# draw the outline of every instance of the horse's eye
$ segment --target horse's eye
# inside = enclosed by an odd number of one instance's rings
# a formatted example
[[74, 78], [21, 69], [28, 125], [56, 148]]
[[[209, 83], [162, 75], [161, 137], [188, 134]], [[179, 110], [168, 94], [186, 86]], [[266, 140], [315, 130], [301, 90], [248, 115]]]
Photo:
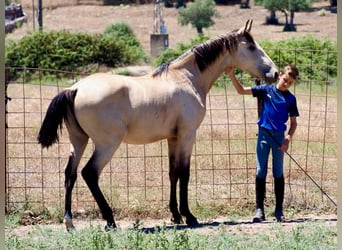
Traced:
[[249, 45], [248, 49], [253, 52], [253, 50], [254, 52], [256, 48], [254, 44], [250, 44], [252, 45]]

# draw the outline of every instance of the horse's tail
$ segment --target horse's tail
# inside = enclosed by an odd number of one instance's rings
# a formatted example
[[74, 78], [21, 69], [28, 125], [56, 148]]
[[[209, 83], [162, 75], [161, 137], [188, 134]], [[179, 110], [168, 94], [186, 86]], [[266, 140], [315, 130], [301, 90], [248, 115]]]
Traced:
[[38, 142], [43, 148], [45, 147], [47, 148], [55, 143], [59, 141], [58, 128], [62, 130], [63, 121], [68, 123], [68, 119], [76, 120], [74, 110], [74, 100], [78, 89], [73, 90], [67, 89], [61, 92], [56, 96], [52, 100], [47, 110], [46, 115], [44, 119], [41, 127], [37, 137]]

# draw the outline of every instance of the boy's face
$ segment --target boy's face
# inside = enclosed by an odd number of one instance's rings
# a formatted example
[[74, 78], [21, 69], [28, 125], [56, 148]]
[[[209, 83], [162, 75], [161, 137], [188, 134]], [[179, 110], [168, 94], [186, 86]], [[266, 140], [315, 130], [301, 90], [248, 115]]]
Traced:
[[284, 71], [286, 72], [280, 72], [279, 77], [279, 82], [278, 80], [277, 88], [281, 91], [285, 91], [289, 89], [295, 82], [296, 81], [292, 76], [292, 72], [289, 70]]

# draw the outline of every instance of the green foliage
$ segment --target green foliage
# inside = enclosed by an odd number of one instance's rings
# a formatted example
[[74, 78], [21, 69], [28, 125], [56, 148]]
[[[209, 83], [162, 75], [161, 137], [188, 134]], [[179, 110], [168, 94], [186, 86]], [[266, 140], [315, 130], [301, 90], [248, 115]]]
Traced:
[[66, 70], [71, 70], [77, 67], [93, 62], [91, 58], [94, 58], [97, 45], [93, 36], [81, 33], [73, 34], [66, 31], [61, 31], [57, 32], [36, 32], [23, 38], [17, 42], [11, 41], [6, 45], [6, 66], [14, 67], [21, 66], [35, 68], [42, 68]]
[[128, 25], [120, 23], [116, 25], [112, 25], [107, 28], [103, 34], [92, 35], [87, 33], [73, 33], [66, 31], [36, 32], [26, 36], [18, 41], [7, 41], [6, 47], [5, 63], [7, 67], [43, 68], [53, 70], [74, 71], [78, 68], [93, 64], [101, 64], [110, 67], [114, 67], [139, 63], [148, 59], [139, 42]]
[[264, 48], [266, 52], [278, 66], [281, 69], [285, 64], [289, 63], [296, 64], [300, 70], [300, 78], [303, 79], [323, 81], [330, 77], [335, 78], [337, 75], [337, 44], [327, 39], [320, 40], [310, 36], [297, 38], [284, 40], [275, 42], [269, 40], [259, 41], [260, 45]]
[[[294, 23], [294, 13], [299, 11], [308, 10], [311, 6], [314, 1], [315, 0], [286, 0], [282, 1], [276, 0], [257, 0], [256, 3], [257, 5], [261, 5], [271, 12], [271, 13], [270, 17], [266, 19], [266, 23], [271, 24], [278, 24], [278, 21], [275, 16], [276, 11], [279, 11], [283, 13], [285, 17], [285, 23], [283, 31], [296, 31], [296, 27]], [[290, 21], [289, 19], [290, 16]]]
[[[336, 249], [337, 245], [337, 229], [327, 223], [317, 222], [303, 222], [302, 224], [295, 226], [290, 230], [286, 230], [278, 223], [267, 227], [274, 227], [265, 231], [256, 230], [255, 234], [244, 233], [245, 228], [241, 227], [240, 232], [232, 233], [230, 227], [236, 228], [240, 226], [239, 222], [234, 222], [230, 225], [218, 224], [207, 225], [209, 232], [205, 233], [206, 226], [204, 224], [200, 233], [193, 229], [187, 229], [181, 230], [174, 227], [148, 228], [144, 230], [135, 229], [125, 230], [119, 229], [113, 232], [104, 232], [98, 227], [92, 226], [88, 228], [67, 233], [62, 229], [53, 229], [42, 226], [38, 226], [32, 229], [28, 235], [20, 238], [10, 231], [6, 232], [5, 247], [9, 250], [14, 249], [18, 250], [25, 249], [80, 249], [84, 250], [97, 249], [115, 249], [119, 250], [128, 249], [144, 250], [151, 249], [162, 250], [167, 249], [171, 250], [186, 249], [273, 249]], [[218, 227], [213, 231], [212, 227]]]
[[201, 34], [203, 33], [203, 28], [207, 28], [213, 25], [214, 25], [214, 21], [211, 19], [214, 17], [219, 17], [219, 13], [218, 11], [214, 9], [216, 3], [212, 0], [195, 0], [194, 3], [185, 8], [183, 7], [179, 8], [179, 12], [178, 21], [182, 26], [186, 25], [190, 23], [194, 28], [196, 28], [198, 33]]
[[135, 62], [142, 61], [146, 62], [148, 61], [148, 57], [147, 56], [143, 50], [142, 46], [137, 38], [134, 34], [132, 29], [128, 24], [124, 22], [120, 22], [120, 23], [111, 24], [105, 28], [104, 35], [110, 37], [111, 39], [119, 41], [123, 43], [126, 47], [125, 51], [127, 51], [130, 56], [130, 60], [133, 61], [137, 61]]
[[284, 12], [285, 11], [298, 11], [305, 10], [309, 9], [314, 1], [315, 0], [286, 0], [282, 1], [276, 0], [256, 0], [254, 4], [260, 5], [264, 7], [268, 10], [271, 11], [276, 10]]
[[270, 0], [259, 0], [255, 3], [262, 6], [268, 10], [271, 11], [282, 10], [283, 7], [286, 3], [286, 1]]
[[158, 57], [156, 60], [156, 66], [158, 66], [164, 63], [168, 62], [177, 58], [183, 54], [195, 45], [203, 42], [209, 39], [209, 37], [205, 36], [200, 36], [195, 39], [192, 39], [189, 44], [180, 43], [178, 44], [177, 45], [176, 49], [173, 49], [169, 48], [166, 50], [160, 55]]

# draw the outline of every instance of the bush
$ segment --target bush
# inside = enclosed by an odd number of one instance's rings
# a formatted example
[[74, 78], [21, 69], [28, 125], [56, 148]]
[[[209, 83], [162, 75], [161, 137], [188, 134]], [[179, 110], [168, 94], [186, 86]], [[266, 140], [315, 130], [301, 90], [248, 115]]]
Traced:
[[208, 28], [214, 25], [213, 17], [220, 17], [219, 13], [215, 8], [215, 2], [211, 0], [195, 0], [193, 4], [189, 5], [189, 7], [183, 7], [179, 8], [179, 12], [178, 21], [182, 26], [186, 25], [190, 23], [192, 27], [196, 29], [199, 35], [203, 35], [203, 28]]
[[72, 34], [65, 31], [59, 32], [36, 32], [23, 38], [17, 42], [12, 41], [6, 44], [6, 56], [5, 58], [6, 66], [12, 67], [21, 66], [35, 68], [45, 68], [59, 70], [71, 70], [79, 66], [85, 65], [92, 62], [92, 58], [94, 54], [94, 47], [96, 47], [96, 40], [90, 35], [78, 33], [79, 34]]
[[302, 79], [315, 80], [326, 80], [327, 76], [332, 77], [337, 77], [337, 52], [336, 54], [337, 47], [336, 43], [326, 39], [317, 39], [311, 36], [307, 36], [305, 37], [290, 39], [275, 42], [268, 40], [260, 41], [260, 45], [264, 48], [267, 53], [278, 66], [281, 69], [285, 64], [290, 63], [298, 65], [300, 69], [300, 76]]
[[158, 57], [156, 60], [156, 66], [158, 66], [164, 63], [168, 62], [177, 58], [180, 56], [195, 45], [203, 42], [209, 39], [209, 37], [205, 36], [200, 36], [195, 39], [192, 39], [189, 44], [180, 43], [178, 44], [176, 49], [171, 49], [169, 48], [166, 50], [160, 55]]
[[6, 50], [5, 61], [6, 67], [15, 67], [42, 68], [54, 70], [74, 71], [78, 68], [93, 64], [103, 64], [110, 67], [116, 67], [126, 65], [139, 63], [148, 59], [139, 42], [135, 37], [129, 26], [122, 24], [110, 26], [103, 34], [94, 35], [83, 33], [72, 33], [67, 31], [37, 32], [31, 34], [24, 37], [18, 41], [8, 41], [6, 44]]
[[146, 54], [143, 49], [141, 44], [134, 34], [132, 29], [131, 28], [128, 24], [124, 22], [119, 22], [121, 23], [112, 24], [106, 27], [104, 31], [104, 35], [114, 40], [120, 41], [122, 43], [126, 46], [126, 50], [130, 57], [132, 61], [137, 62], [141, 61], [148, 62], [148, 58]]

